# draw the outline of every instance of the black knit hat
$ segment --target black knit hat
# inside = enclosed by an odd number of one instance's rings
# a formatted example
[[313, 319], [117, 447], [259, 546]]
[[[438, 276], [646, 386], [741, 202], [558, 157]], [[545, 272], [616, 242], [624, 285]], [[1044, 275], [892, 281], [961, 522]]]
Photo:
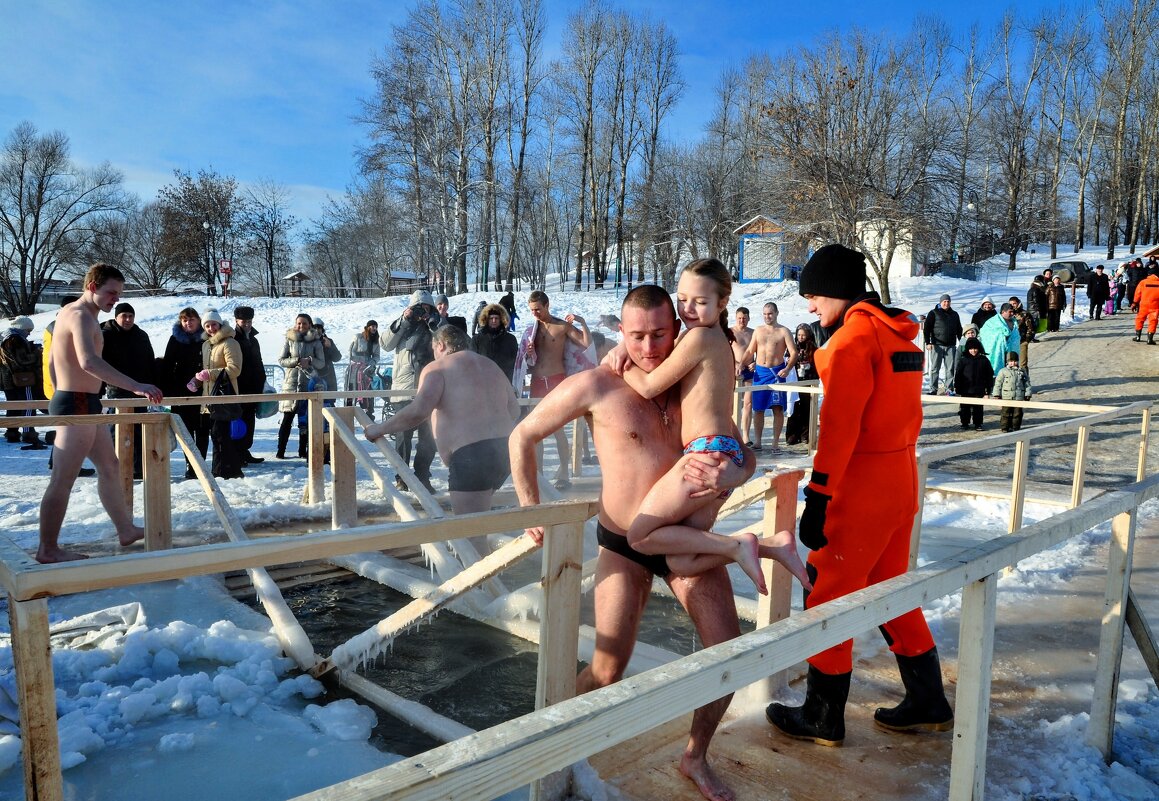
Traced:
[[253, 321], [255, 313], [253, 307], [243, 306], [237, 306], [234, 311], [234, 320], [248, 320]]
[[809, 295], [851, 300], [866, 292], [865, 255], [837, 243], [824, 246], [815, 252], [802, 270], [799, 277], [799, 293], [803, 296]]
[[116, 305], [114, 309], [114, 316], [117, 316], [123, 313], [135, 314], [134, 308], [128, 302], [123, 302]]

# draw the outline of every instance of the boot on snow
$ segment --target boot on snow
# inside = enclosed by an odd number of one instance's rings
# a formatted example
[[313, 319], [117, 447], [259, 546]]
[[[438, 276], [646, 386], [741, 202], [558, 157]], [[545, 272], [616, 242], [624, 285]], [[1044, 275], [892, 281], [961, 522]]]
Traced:
[[925, 653], [914, 657], [895, 655], [906, 696], [898, 706], [891, 708], [878, 708], [874, 714], [875, 723], [881, 728], [891, 731], [902, 732], [922, 730], [941, 732], [953, 730], [954, 715], [945, 695], [937, 650], [933, 648]]
[[1133, 341], [1137, 342], [1141, 342], [1141, 340], [1142, 330], [1141, 329], [1137, 330], [1136, 329], [1135, 335], [1133, 339]]
[[841, 745], [845, 736], [844, 713], [852, 673], [829, 675], [810, 665], [807, 676], [806, 698], [802, 706], [792, 707], [777, 703], [769, 705], [766, 710], [766, 716], [770, 723], [784, 734], [797, 739], [808, 740], [820, 745], [835, 747]]
[[1155, 333], [1148, 333], [1148, 340], [1147, 344], [1152, 345], [1156, 345], [1155, 338]]

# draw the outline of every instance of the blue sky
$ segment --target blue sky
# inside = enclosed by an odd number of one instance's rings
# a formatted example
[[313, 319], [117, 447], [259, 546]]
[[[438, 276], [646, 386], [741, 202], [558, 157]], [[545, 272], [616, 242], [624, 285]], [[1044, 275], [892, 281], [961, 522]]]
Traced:
[[[212, 167], [245, 183], [270, 178], [290, 188], [295, 211], [303, 220], [317, 215], [327, 195], [340, 196], [353, 177], [355, 147], [363, 140], [363, 129], [354, 121], [361, 99], [373, 94], [368, 65], [390, 42], [391, 26], [404, 20], [408, 4], [394, 0], [304, 0], [209, 2], [202, 0], [0, 0], [0, 135], [6, 136], [19, 121], [30, 120], [42, 131], [62, 130], [71, 140], [73, 158], [86, 164], [107, 160], [125, 174], [128, 187], [147, 200], [172, 179], [172, 171]], [[668, 134], [693, 140], [712, 105], [713, 89], [722, 70], [761, 50], [775, 55], [792, 46], [809, 44], [826, 31], [854, 26], [901, 33], [909, 29], [916, 13], [938, 13], [960, 34], [976, 21], [986, 29], [996, 23], [1008, 4], [983, 1], [944, 8], [912, 1], [783, 3], [627, 0], [617, 7], [665, 20], [679, 41], [687, 90]], [[548, 0], [549, 31], [546, 55], [553, 57], [564, 21], [579, 3]], [[1018, 6], [1021, 13], [1053, 5], [1033, 0]]]

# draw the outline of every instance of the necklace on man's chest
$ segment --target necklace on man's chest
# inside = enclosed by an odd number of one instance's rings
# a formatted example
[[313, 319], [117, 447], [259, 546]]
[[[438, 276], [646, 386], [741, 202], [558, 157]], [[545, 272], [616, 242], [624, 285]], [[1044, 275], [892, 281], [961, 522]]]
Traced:
[[660, 414], [664, 426], [667, 427], [670, 425], [670, 418], [668, 414], [668, 408], [671, 397], [671, 392], [665, 394], [666, 399], [663, 407], [661, 407], [654, 397], [651, 401]]

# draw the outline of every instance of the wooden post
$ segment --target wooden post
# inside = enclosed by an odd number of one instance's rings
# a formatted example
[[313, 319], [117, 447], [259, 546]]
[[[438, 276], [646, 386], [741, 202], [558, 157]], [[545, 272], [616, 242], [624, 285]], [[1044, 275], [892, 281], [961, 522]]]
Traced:
[[738, 388], [734, 394], [734, 422], [737, 428], [744, 436], [746, 433], [742, 428], [744, 399], [746, 394], [743, 388]]
[[[535, 705], [537, 710], [575, 696], [578, 644], [583, 524], [578, 522], [551, 526], [544, 537], [542, 574], [543, 600], [540, 612], [540, 638]], [[565, 798], [570, 780], [570, 771], [565, 769], [537, 780], [531, 784], [531, 801], [546, 801]]]
[[[336, 426], [331, 424], [331, 435], [330, 439], [332, 486], [332, 528], [337, 529], [355, 526], [358, 521], [356, 479], [357, 467], [353, 453], [342, 438], [333, 436]], [[352, 430], [354, 423], [354, 407], [335, 407], [327, 410], [328, 414], [341, 421], [342, 425]]]
[[1081, 504], [1084, 487], [1086, 454], [1087, 446], [1089, 439], [1089, 426], [1081, 424], [1077, 437], [1074, 468], [1073, 472], [1071, 500], [1069, 508], [1074, 508]]
[[988, 727], [997, 591], [997, 576], [992, 574], [963, 588], [959, 643], [958, 680], [955, 701], [955, 722], [948, 798], [952, 801], [981, 801], [984, 793]]
[[809, 414], [809, 432], [808, 436], [809, 450], [810, 454], [815, 454], [817, 450], [817, 445], [819, 429], [819, 413], [822, 397], [822, 393], [813, 393], [811, 400]]
[[176, 415], [165, 415], [159, 422], [142, 424], [142, 458], [144, 506], [145, 549], [150, 551], [172, 548], [172, 505], [171, 501], [170, 420], [180, 420]]
[[8, 601], [12, 640], [12, 649], [17, 689], [26, 799], [40, 801], [61, 801], [64, 797], [49, 630], [47, 599], [19, 602], [9, 596]]
[[[133, 508], [133, 494], [134, 446], [132, 425], [117, 422], [114, 426], [114, 445], [119, 464], [119, 482], [127, 507], [131, 512]], [[114, 411], [114, 420], [120, 415], [133, 412], [134, 408], [126, 407], [116, 407]]]
[[306, 503], [315, 504], [324, 502], [325, 498], [324, 450], [325, 446], [324, 419], [321, 412], [323, 405], [321, 393], [308, 393], [308, 470], [307, 483], [304, 494]]
[[1142, 481], [1146, 478], [1147, 450], [1148, 450], [1151, 409], [1146, 407], [1142, 412], [1142, 418], [1137, 472], [1136, 481]]
[[1114, 719], [1121, 662], [1126, 608], [1130, 581], [1132, 552], [1135, 529], [1135, 509], [1115, 516], [1112, 520], [1108, 559], [1107, 583], [1105, 592], [1092, 707], [1087, 733], [1087, 743], [1099, 751], [1108, 762], [1113, 754]]
[[929, 466], [928, 462], [919, 452], [917, 461], [918, 509], [915, 515], [911, 533], [909, 557], [909, 570], [916, 569], [920, 550], [921, 531], [924, 509], [926, 490], [928, 482]]
[[575, 419], [572, 429], [573, 432], [571, 454], [571, 475], [574, 477], [582, 474], [582, 447], [586, 434], [585, 417], [581, 416]]
[[1028, 444], [1026, 440], [1019, 440], [1015, 446], [1015, 456], [1013, 470], [1010, 516], [1008, 526], [1008, 534], [1019, 530], [1022, 526], [1023, 513], [1025, 501], [1026, 478], [1028, 465]]
[[[804, 469], [787, 469], [769, 473], [770, 484], [765, 493], [762, 527], [765, 537], [782, 530], [796, 531], [796, 517], [798, 485], [804, 475]], [[772, 560], [762, 560], [769, 595], [758, 597], [756, 626], [760, 628], [790, 617], [793, 577], [786, 568]], [[767, 696], [771, 699], [787, 682], [787, 671], [781, 671], [768, 677], [765, 681]]]

